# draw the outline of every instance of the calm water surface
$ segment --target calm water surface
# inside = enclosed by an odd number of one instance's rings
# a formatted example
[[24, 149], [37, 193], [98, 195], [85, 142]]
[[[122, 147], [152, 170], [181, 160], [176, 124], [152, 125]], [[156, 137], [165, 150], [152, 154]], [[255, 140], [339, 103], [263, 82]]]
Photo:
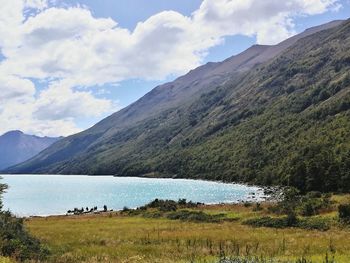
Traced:
[[9, 187], [3, 198], [5, 208], [10, 210], [15, 214], [20, 216], [49, 215], [64, 214], [66, 211], [75, 207], [90, 207], [107, 205], [109, 209], [121, 209], [125, 206], [133, 208], [143, 205], [157, 198], [177, 200], [183, 198], [197, 202], [208, 203], [229, 203], [252, 199], [252, 192], [256, 193], [256, 199], [261, 199], [263, 195], [263, 190], [257, 187], [234, 184], [228, 184], [204, 181], [175, 179], [120, 178], [109, 176], [73, 176], [51, 175], [2, 175], [1, 183], [6, 183]]

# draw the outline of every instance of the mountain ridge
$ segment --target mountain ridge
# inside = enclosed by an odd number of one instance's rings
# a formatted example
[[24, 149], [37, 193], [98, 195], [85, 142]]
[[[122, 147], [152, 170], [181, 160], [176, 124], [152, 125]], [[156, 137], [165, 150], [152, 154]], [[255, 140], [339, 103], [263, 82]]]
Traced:
[[0, 169], [4, 169], [30, 159], [60, 139], [63, 137], [53, 138], [55, 137], [41, 137], [34, 135], [28, 135], [19, 130], [15, 130], [4, 133], [0, 138]]
[[[93, 126], [92, 129], [102, 122], [111, 118], [124, 112], [128, 115], [132, 114], [133, 107], [136, 103], [138, 108], [142, 102], [152, 96], [161, 90], [171, 91], [175, 89], [177, 92], [180, 88], [182, 90], [190, 85], [194, 86], [199, 86], [198, 84], [193, 85], [194, 79], [198, 82], [198, 79], [204, 81], [201, 88], [207, 91], [209, 85], [213, 86], [222, 84], [221, 80], [224, 73], [229, 74], [235, 73], [236, 71], [243, 72], [248, 70], [260, 63], [265, 62], [278, 54], [300, 39], [314, 33], [334, 27], [344, 22], [343, 20], [336, 20], [322, 25], [313, 27], [278, 44], [273, 46], [261, 45], [254, 45], [249, 48], [248, 49], [221, 62], [210, 62], [195, 69], [191, 70], [186, 74], [177, 78], [177, 79], [172, 82], [163, 84], [156, 87], [144, 96], [127, 107], [115, 113]], [[199, 89], [195, 89], [190, 93], [186, 93], [186, 97], [184, 96], [179, 99], [187, 100], [192, 95], [194, 95]], [[264, 51], [269, 50], [273, 50], [267, 54], [258, 52], [262, 50]], [[209, 70], [211, 76], [207, 76]], [[154, 104], [152, 100], [150, 104]], [[149, 110], [145, 112], [149, 114]], [[131, 123], [129, 119], [127, 123]], [[248, 64], [243, 63], [248, 61]], [[159, 100], [158, 98], [154, 100]]]
[[[156, 113], [147, 115], [147, 101], [152, 104], [164, 95], [162, 88], [167, 88], [164, 102], [174, 102], [171, 95], [174, 91], [173, 82], [158, 87], [132, 105], [112, 115], [85, 132], [67, 138], [49, 148], [28, 162], [10, 169], [9, 172], [62, 173], [112, 174], [134, 176], [149, 174], [156, 176], [169, 176], [217, 180], [251, 182], [261, 184], [288, 184], [309, 190], [336, 190], [349, 188], [344, 165], [350, 165], [347, 158], [348, 145], [344, 137], [349, 123], [347, 119], [348, 114], [349, 84], [347, 72], [350, 65], [350, 61], [345, 50], [349, 50], [350, 22], [337, 21], [326, 25], [320, 30], [312, 29], [300, 36], [281, 43], [276, 50], [285, 44], [283, 52], [262, 63], [255, 64], [256, 58], [271, 50], [271, 46], [260, 47], [256, 46], [252, 47], [257, 53], [242, 53], [232, 58], [240, 70], [243, 65], [254, 65], [252, 69], [241, 72], [233, 70], [225, 76], [219, 75], [220, 83], [209, 82], [209, 88], [201, 90], [196, 96], [187, 94], [195, 94], [198, 88], [192, 80], [191, 92], [179, 94], [190, 98], [177, 104], [171, 104], [157, 112], [157, 107], [151, 108]], [[175, 80], [187, 84], [189, 76], [201, 71], [200, 77], [205, 77], [205, 71], [211, 72], [210, 76], [215, 80], [218, 72], [224, 72], [226, 64], [210, 63]], [[341, 148], [321, 133], [323, 128], [326, 135], [333, 134]], [[321, 185], [317, 185], [316, 173], [308, 170], [310, 163], [315, 166]], [[327, 155], [331, 156], [332, 166], [323, 167]], [[328, 176], [331, 172], [329, 167], [338, 171], [336, 175]], [[326, 125], [339, 125], [339, 129], [331, 129]], [[186, 89], [186, 85], [179, 85], [177, 91]], [[330, 182], [336, 177], [339, 183]], [[316, 154], [310, 156], [306, 155], [310, 151]], [[262, 57], [268, 57], [273, 53], [267, 53]], [[125, 119], [132, 120], [125, 124]], [[336, 149], [341, 154], [335, 155]], [[144, 113], [138, 116], [138, 111]], [[222, 66], [219, 70], [215, 66]]]

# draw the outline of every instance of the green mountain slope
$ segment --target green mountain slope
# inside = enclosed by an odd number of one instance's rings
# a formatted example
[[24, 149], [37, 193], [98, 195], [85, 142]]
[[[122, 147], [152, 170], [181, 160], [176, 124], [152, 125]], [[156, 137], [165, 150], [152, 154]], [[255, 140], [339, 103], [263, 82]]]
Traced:
[[[268, 185], [273, 184], [292, 185], [304, 190], [341, 191], [350, 191], [350, 20], [324, 31], [313, 31], [311, 35], [305, 35], [266, 59], [252, 64], [247, 69], [240, 63], [235, 71], [231, 65], [217, 74], [210, 74], [223, 65], [209, 64], [201, 68], [204, 73], [197, 70], [188, 74], [209, 75], [211, 81], [188, 77], [186, 85], [177, 82], [168, 84], [167, 89], [163, 87], [157, 88], [133, 105], [97, 124], [94, 128], [60, 141], [28, 162], [10, 169], [9, 172], [55, 173], [70, 174], [115, 174], [125, 176], [137, 176], [147, 174], [151, 176], [168, 176], [250, 182]], [[258, 46], [244, 53], [250, 58], [242, 64], [247, 65], [255, 58], [271, 52], [271, 47]], [[202, 88], [194, 88], [199, 81]], [[164, 105], [152, 107], [148, 105]]]

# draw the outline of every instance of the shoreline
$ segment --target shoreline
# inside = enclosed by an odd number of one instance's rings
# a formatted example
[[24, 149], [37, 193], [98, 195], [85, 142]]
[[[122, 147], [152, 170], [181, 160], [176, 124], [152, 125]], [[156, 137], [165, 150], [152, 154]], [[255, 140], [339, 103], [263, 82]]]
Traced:
[[[32, 216], [20, 217], [25, 220], [38, 219], [61, 219], [65, 218], [70, 219], [80, 219], [89, 218], [106, 217], [118, 214], [124, 210], [122, 209], [118, 210], [116, 210], [106, 211], [107, 212], [100, 211], [96, 213], [73, 214], [64, 214], [46, 215]], [[196, 208], [203, 209], [210, 209], [225, 208], [229, 207], [232, 208], [244, 206], [244, 202], [241, 202], [237, 203], [228, 203], [206, 204], [201, 204]], [[269, 204], [273, 202], [267, 201], [262, 201], [261, 204]], [[137, 210], [137, 206], [136, 208], [130, 208], [130, 210]], [[254, 202], [251, 203], [254, 204]]]
[[[111, 210], [104, 212], [105, 211], [100, 211], [91, 213], [75, 214], [62, 213], [62, 214], [43, 215], [21, 216], [17, 216], [24, 219], [30, 219], [43, 218], [41, 219], [50, 218], [74, 218], [74, 217], [78, 218], [91, 217], [104, 216], [112, 214], [116, 214], [124, 210], [122, 209], [111, 209]], [[264, 204], [270, 204], [274, 202], [274, 201], [265, 199], [260, 201], [256, 200], [246, 201], [235, 202], [207, 203], [202, 203], [198, 206], [201, 208], [208, 208], [227, 207], [241, 206], [247, 203], [253, 204], [257, 203]], [[131, 208], [127, 209], [134, 210], [135, 210], [140, 207], [135, 207]], [[259, 202], [254, 202], [254, 201], [258, 201]]]
[[[127, 180], [128, 179], [153, 180], [179, 180], [183, 181], [204, 182], [219, 184], [230, 185], [234, 185], [238, 187], [248, 187], [252, 191], [247, 190], [247, 193], [241, 196], [235, 198], [235, 197], [219, 199], [213, 202], [204, 202], [201, 200], [197, 200], [200, 202], [210, 206], [222, 204], [226, 204], [231, 205], [243, 203], [248, 202], [253, 203], [260, 202], [271, 201], [271, 194], [268, 193], [275, 191], [279, 187], [262, 187], [254, 185], [250, 185], [241, 183], [231, 183], [219, 181], [214, 181], [198, 179], [174, 178], [169, 178], [139, 177], [130, 177], [107, 175], [67, 175], [55, 174], [51, 175], [39, 174], [5, 174], [4, 176], [8, 178], [13, 177], [19, 176], [28, 177], [34, 177], [49, 178], [50, 176], [57, 177], [63, 177], [68, 180], [73, 177], [75, 178], [92, 177], [96, 178], [100, 177], [109, 178], [123, 179]], [[68, 204], [66, 210], [56, 213], [55, 211], [52, 215], [49, 210], [48, 213], [40, 214], [40, 208], [37, 214], [35, 213], [32, 215], [28, 213], [21, 213], [21, 211], [16, 211], [19, 213], [13, 213], [17, 216], [23, 218], [41, 217], [60, 216], [66, 216], [68, 211], [73, 209], [78, 206]], [[120, 211], [124, 208], [120, 204], [115, 207], [111, 204], [105, 201], [109, 208], [115, 211]], [[162, 199], [177, 200], [179, 198], [170, 197], [154, 197], [147, 202], [149, 202], [157, 198]], [[123, 205], [131, 209], [135, 209], [139, 206], [145, 205], [147, 201], [143, 204], [139, 204], [138, 206], [133, 206]], [[77, 207], [90, 207], [90, 205], [81, 205], [81, 204]], [[5, 207], [11, 211], [11, 206], [6, 206], [5, 202]], [[189, 202], [194, 200], [190, 198], [186, 198]], [[178, 197], [183, 198], [185, 197]]]

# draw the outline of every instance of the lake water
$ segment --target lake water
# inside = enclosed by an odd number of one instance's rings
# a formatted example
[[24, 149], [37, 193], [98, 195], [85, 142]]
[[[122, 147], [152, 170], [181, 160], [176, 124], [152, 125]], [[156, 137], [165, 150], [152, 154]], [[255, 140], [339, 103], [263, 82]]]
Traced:
[[[215, 182], [193, 180], [171, 179], [123, 178], [108, 176], [73, 176], [51, 175], [2, 175], [1, 183], [5, 183], [10, 187], [3, 197], [4, 207], [11, 210], [15, 214], [20, 216], [49, 215], [65, 214], [67, 210], [76, 208], [98, 206], [100, 210], [104, 205], [108, 205], [108, 209], [120, 210], [125, 206], [131, 208], [141, 206], [157, 198], [177, 200], [183, 198], [196, 202], [209, 203], [232, 203], [244, 200], [259, 200], [263, 198], [263, 190], [257, 187], [234, 184], [227, 184]], [[253, 199], [252, 192], [256, 193]]]

